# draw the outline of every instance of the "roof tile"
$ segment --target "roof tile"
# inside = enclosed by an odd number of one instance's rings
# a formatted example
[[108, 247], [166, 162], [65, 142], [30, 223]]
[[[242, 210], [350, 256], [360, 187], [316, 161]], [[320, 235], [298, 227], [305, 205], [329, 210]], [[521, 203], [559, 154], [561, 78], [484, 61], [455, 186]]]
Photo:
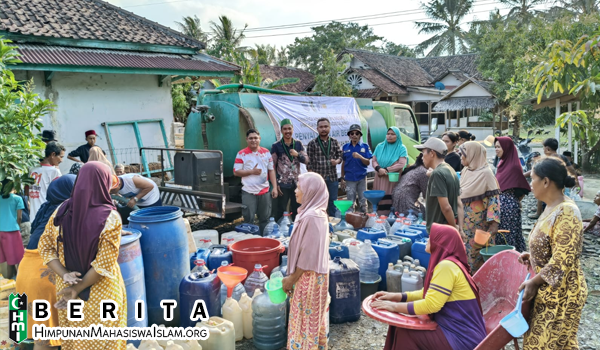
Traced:
[[310, 89], [315, 83], [314, 75], [307, 71], [299, 69], [286, 67], [264, 65], [260, 65], [260, 71], [262, 79], [270, 79], [274, 81], [285, 78], [297, 78], [301, 79], [297, 83], [284, 85], [278, 87], [275, 89], [279, 90], [297, 93], [304, 92]]

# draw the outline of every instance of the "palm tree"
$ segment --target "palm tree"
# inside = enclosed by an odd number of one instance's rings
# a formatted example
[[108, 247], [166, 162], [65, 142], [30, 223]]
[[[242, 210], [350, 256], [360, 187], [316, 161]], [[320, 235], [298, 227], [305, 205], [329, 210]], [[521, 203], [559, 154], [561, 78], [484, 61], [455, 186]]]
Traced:
[[499, 2], [509, 7], [510, 9], [509, 13], [506, 15], [506, 19], [512, 19], [516, 20], [520, 23], [525, 23], [529, 21], [535, 14], [534, 7], [548, 2], [548, 0], [499, 0]]
[[216, 23], [213, 21], [210, 22], [214, 40], [227, 42], [235, 46], [239, 46], [242, 40], [245, 36], [243, 32], [247, 27], [247, 23], [239, 32], [233, 25], [231, 21], [227, 16], [223, 15], [224, 16], [219, 16], [219, 23]]
[[438, 56], [444, 53], [452, 55], [468, 52], [466, 33], [461, 27], [461, 22], [467, 14], [471, 11], [473, 4], [473, 0], [433, 0], [427, 4], [422, 4], [422, 8], [424, 9], [427, 16], [436, 22], [416, 22], [416, 27], [419, 28], [419, 34], [435, 34], [432, 37], [422, 42], [416, 47], [416, 51], [423, 52], [430, 47], [433, 47], [426, 56]]
[[260, 45], [261, 44], [256, 44], [253, 50], [255, 53], [255, 58], [259, 64], [272, 65], [276, 62], [276, 54], [277, 50], [275, 46], [272, 46], [268, 44]]
[[554, 2], [561, 7], [575, 14], [587, 14], [596, 13], [600, 12], [600, 0], [557, 0]]
[[187, 36], [195, 39], [200, 41], [207, 42], [207, 34], [202, 31], [200, 19], [196, 15], [192, 16], [185, 16], [182, 18], [182, 22], [175, 22], [182, 33]]

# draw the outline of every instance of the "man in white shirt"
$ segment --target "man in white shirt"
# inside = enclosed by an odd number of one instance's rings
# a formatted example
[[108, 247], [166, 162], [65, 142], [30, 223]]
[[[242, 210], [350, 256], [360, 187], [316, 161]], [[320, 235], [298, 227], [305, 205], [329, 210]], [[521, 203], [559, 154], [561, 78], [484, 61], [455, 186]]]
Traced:
[[[271, 214], [272, 202], [271, 198], [276, 198], [278, 193], [276, 175], [273, 165], [273, 160], [269, 150], [260, 146], [260, 135], [258, 131], [253, 129], [249, 129], [246, 134], [248, 147], [239, 151], [236, 157], [234, 167], [234, 175], [242, 178], [242, 203], [245, 207], [242, 211], [244, 222], [254, 224], [255, 215], [257, 215], [259, 220], [260, 234], [263, 235], [265, 226], [267, 225]], [[269, 194], [269, 179], [274, 190]]]
[[29, 191], [30, 215], [30, 222], [34, 221], [37, 212], [42, 204], [46, 202], [46, 195], [48, 187], [52, 181], [61, 176], [61, 172], [57, 167], [62, 161], [65, 152], [65, 148], [57, 142], [48, 142], [45, 149], [45, 158], [40, 162], [40, 166], [35, 168], [30, 173], [30, 177], [34, 179], [34, 184], [30, 186]]

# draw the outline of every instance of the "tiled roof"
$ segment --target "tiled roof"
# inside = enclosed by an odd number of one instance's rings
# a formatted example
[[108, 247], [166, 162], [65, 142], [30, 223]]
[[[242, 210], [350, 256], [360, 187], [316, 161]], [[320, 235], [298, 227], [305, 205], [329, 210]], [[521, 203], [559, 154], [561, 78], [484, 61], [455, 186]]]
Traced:
[[373, 99], [379, 96], [382, 92], [383, 91], [377, 88], [373, 88], [375, 89], [361, 89], [356, 91], [357, 96], [355, 97], [360, 98], [369, 98]]
[[41, 45], [23, 44], [17, 44], [23, 63], [34, 64], [66, 65], [106, 67], [129, 68], [140, 68], [174, 70], [205, 71], [221, 72], [230, 71], [238, 71], [237, 67], [220, 62], [206, 55], [200, 54], [194, 56], [173, 54], [148, 53], [100, 49], [91, 49]]
[[429, 73], [432, 77], [436, 78], [449, 72], [455, 71], [459, 71], [470, 77], [481, 79], [481, 76], [477, 69], [477, 60], [479, 56], [478, 54], [464, 54], [462, 55], [445, 56], [435, 57], [428, 57], [416, 59], [421, 67]]
[[96, 40], [147, 44], [175, 46], [201, 49], [206, 46], [201, 42], [185, 36], [174, 30], [124, 10], [101, 0], [0, 0], [0, 30], [8, 32], [36, 37], [46, 37]]
[[314, 86], [315, 82], [314, 75], [307, 71], [300, 69], [276, 66], [260, 65], [260, 71], [262, 79], [270, 79], [274, 81], [285, 78], [297, 78], [301, 79], [297, 83], [284, 85], [277, 87], [274, 89], [291, 92], [298, 93], [307, 91]]
[[407, 89], [396, 84], [388, 78], [383, 75], [374, 69], [355, 69], [351, 70], [368, 80], [380, 90], [384, 91], [389, 94], [395, 94], [404, 95], [408, 94]]

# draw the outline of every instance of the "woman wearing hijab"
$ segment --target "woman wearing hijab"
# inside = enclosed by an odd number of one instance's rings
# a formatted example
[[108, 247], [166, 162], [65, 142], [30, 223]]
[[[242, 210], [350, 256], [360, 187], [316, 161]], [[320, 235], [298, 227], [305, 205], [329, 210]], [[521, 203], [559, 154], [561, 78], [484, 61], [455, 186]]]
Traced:
[[526, 246], [522, 232], [522, 222], [520, 200], [531, 191], [530, 187], [523, 174], [522, 168], [515, 145], [510, 137], [497, 137], [495, 140], [495, 151], [497, 156], [500, 160], [497, 167], [496, 176], [501, 190], [500, 197], [501, 215], [499, 229], [511, 232], [505, 233], [506, 241], [501, 235], [496, 238], [496, 244], [507, 244], [515, 247], [517, 251], [522, 252], [526, 251]]
[[408, 163], [408, 155], [406, 147], [403, 145], [400, 130], [394, 126], [388, 129], [386, 141], [382, 142], [376, 147], [372, 160], [372, 165], [376, 171], [376, 175], [374, 181], [373, 190], [381, 190], [385, 191], [385, 195], [378, 205], [378, 213], [385, 215], [389, 213], [392, 203], [392, 195], [394, 188], [399, 182], [389, 182], [388, 173], [396, 172], [401, 173]]
[[298, 185], [296, 191], [296, 199], [300, 205], [289, 244], [288, 276], [283, 279], [283, 289], [286, 293], [291, 294], [288, 333], [288, 349], [323, 349], [327, 347], [325, 315], [329, 281], [328, 275], [329, 271], [328, 259], [329, 229], [327, 210], [329, 196], [326, 184], [320, 175], [310, 172], [299, 176]]
[[90, 148], [88, 161], [97, 161], [102, 163], [108, 166], [111, 170], [113, 175], [116, 175], [112, 164], [106, 157], [103, 150], [99, 147], [97, 146], [93, 146], [95, 147]]
[[[125, 288], [117, 260], [120, 244], [122, 226], [120, 217], [113, 206], [109, 192], [113, 181], [110, 168], [101, 162], [89, 161], [80, 169], [71, 197], [60, 206], [51, 217], [39, 241], [38, 248], [44, 263], [56, 273], [56, 289], [59, 300], [56, 304], [59, 316], [60, 327], [87, 327], [93, 324], [109, 327], [127, 327], [127, 312]], [[126, 349], [126, 340], [62, 340], [62, 350], [95, 349], [93, 350]], [[79, 299], [85, 301], [83, 309], [84, 319], [80, 321], [68, 321], [66, 310], [67, 301]], [[102, 300], [113, 300], [117, 305], [117, 321], [100, 320], [100, 304]]]
[[479, 251], [484, 247], [475, 243], [474, 238], [477, 229], [491, 233], [490, 244], [494, 244], [494, 238], [498, 230], [500, 219], [500, 189], [497, 181], [487, 161], [487, 151], [484, 146], [477, 142], [469, 141], [460, 146], [461, 160], [464, 167], [460, 177], [461, 193], [461, 199], [463, 203], [465, 217], [463, 230], [467, 238], [466, 246], [468, 259], [471, 269], [475, 273], [483, 263], [483, 258]]
[[372, 308], [413, 315], [431, 315], [439, 326], [435, 331], [412, 330], [390, 326], [388, 332], [384, 350], [445, 350], [474, 349], [486, 336], [485, 324], [481, 308], [478, 288], [471, 276], [464, 246], [459, 233], [455, 227], [433, 223], [429, 238], [425, 250], [431, 254], [430, 263], [424, 282], [424, 286], [422, 290], [405, 293], [398, 293], [378, 292], [374, 297], [375, 301], [371, 304]]
[[[38, 251], [38, 243], [43, 232], [50, 218], [53, 214], [57, 207], [70, 197], [76, 177], [77, 176], [70, 174], [62, 176], [50, 183], [46, 196], [46, 201], [40, 208], [37, 213], [34, 221], [31, 226], [32, 232], [24, 257], [21, 263], [19, 273], [16, 280], [16, 288], [18, 293], [27, 293], [29, 300], [41, 299], [46, 300], [50, 303], [50, 318], [45, 321], [34, 321], [30, 312], [28, 315], [28, 338], [32, 340], [32, 328], [34, 324], [43, 324], [47, 327], [59, 327], [58, 313], [54, 305], [56, 302], [56, 276], [52, 270], [44, 266], [42, 258]], [[35, 340], [35, 350], [49, 349], [61, 345], [61, 340]]]
[[416, 159], [414, 164], [406, 168], [402, 173], [402, 175], [398, 184], [394, 189], [393, 194], [393, 206], [398, 213], [409, 214], [408, 210], [413, 210], [415, 215], [422, 214], [425, 216], [425, 208], [423, 204], [419, 202], [419, 198], [421, 195], [425, 198], [428, 182], [427, 171], [423, 162], [423, 154], [421, 153]]

